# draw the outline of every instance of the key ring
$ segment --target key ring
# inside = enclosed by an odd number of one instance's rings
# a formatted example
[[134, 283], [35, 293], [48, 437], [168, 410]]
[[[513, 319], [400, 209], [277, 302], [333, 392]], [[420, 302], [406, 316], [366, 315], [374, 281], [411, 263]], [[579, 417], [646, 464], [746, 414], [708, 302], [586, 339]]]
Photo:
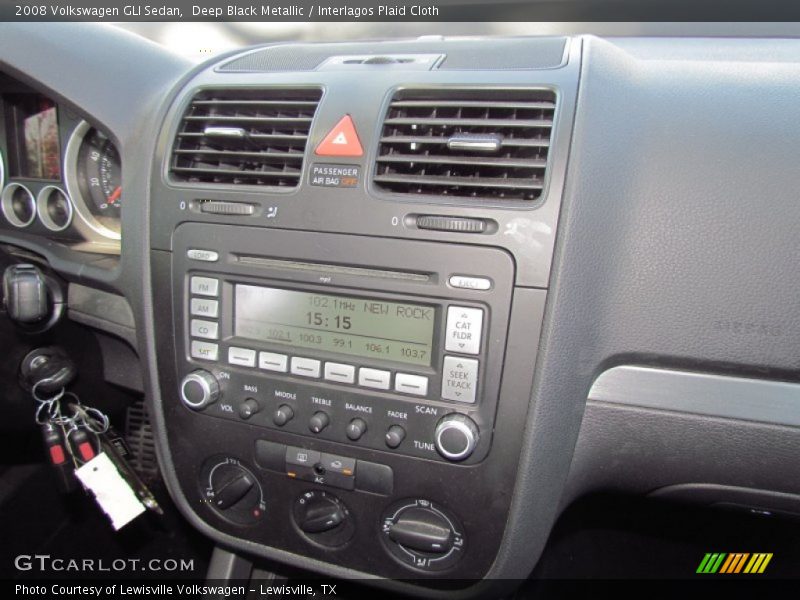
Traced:
[[[96, 435], [101, 435], [108, 431], [110, 424], [110, 419], [101, 411], [93, 407], [84, 407], [80, 403], [69, 405], [74, 414], [74, 418], [76, 422], [80, 422], [80, 426], [84, 427], [90, 432]], [[76, 398], [75, 394], [67, 393]]]
[[60, 399], [65, 395], [65, 391], [63, 387], [54, 397], [44, 399], [39, 397], [36, 392], [36, 388], [39, 384], [48, 381], [46, 380], [35, 383], [32, 389], [32, 394], [35, 400], [39, 403], [36, 412], [35, 419], [37, 424], [42, 425], [48, 422], [60, 423], [61, 417]]
[[47, 403], [52, 401], [59, 400], [64, 396], [66, 392], [65, 388], [62, 387], [60, 391], [54, 396], [50, 398], [41, 398], [37, 393], [37, 387], [42, 384], [52, 381], [52, 379], [48, 378], [47, 379], [43, 379], [37, 382], [32, 386], [31, 393], [35, 400], [42, 403]]
[[[84, 419], [84, 425], [89, 431], [97, 435], [101, 435], [107, 432], [110, 426], [110, 420], [105, 414], [98, 409], [91, 407], [83, 409], [83, 410], [90, 419]], [[95, 425], [99, 422], [100, 426]]]

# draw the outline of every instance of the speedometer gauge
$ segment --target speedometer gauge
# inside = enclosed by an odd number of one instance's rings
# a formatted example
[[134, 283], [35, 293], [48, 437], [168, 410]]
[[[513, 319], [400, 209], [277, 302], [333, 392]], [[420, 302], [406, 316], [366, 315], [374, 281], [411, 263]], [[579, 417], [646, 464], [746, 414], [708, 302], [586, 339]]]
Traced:
[[84, 121], [77, 127], [68, 144], [66, 160], [67, 166], [67, 184], [78, 213], [86, 224], [97, 233], [107, 238], [120, 239], [120, 221], [122, 202], [121, 160], [117, 148], [105, 133]]
[[106, 135], [93, 128], [84, 139], [78, 154], [78, 165], [79, 183], [82, 192], [90, 199], [89, 209], [97, 218], [114, 221], [119, 221], [122, 197], [121, 178], [121, 166], [118, 151]]

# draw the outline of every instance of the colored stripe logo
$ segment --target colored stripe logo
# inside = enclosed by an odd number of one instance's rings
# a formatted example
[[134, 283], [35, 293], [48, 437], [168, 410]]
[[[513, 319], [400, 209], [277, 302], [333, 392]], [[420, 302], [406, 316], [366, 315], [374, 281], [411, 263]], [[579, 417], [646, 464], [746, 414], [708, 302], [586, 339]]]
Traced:
[[706, 553], [696, 571], [699, 574], [762, 574], [773, 557], [773, 553]]

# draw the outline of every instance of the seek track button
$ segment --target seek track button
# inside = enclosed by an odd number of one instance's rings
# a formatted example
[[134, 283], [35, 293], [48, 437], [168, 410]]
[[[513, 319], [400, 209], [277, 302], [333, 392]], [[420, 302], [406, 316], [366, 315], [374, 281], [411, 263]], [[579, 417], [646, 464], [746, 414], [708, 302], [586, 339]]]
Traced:
[[473, 404], [476, 400], [476, 393], [479, 364], [478, 360], [449, 356], [444, 358], [442, 386], [442, 398], [448, 400]]

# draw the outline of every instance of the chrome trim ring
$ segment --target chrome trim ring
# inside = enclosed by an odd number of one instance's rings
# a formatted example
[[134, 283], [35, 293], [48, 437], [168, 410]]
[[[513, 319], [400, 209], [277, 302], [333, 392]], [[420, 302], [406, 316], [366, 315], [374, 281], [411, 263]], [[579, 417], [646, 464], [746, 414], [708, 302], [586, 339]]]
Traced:
[[[54, 185], [48, 185], [41, 189], [36, 199], [36, 211], [39, 219], [48, 230], [55, 232], [59, 232], [64, 230], [71, 224], [73, 216], [73, 206], [70, 196], [63, 190], [59, 187]], [[54, 191], [63, 195], [67, 202], [68, 212], [66, 223], [62, 225], [55, 223], [51, 217], [48, 209], [48, 205], [51, 195]]]
[[[477, 442], [474, 431], [465, 423], [459, 420], [450, 420], [440, 422], [435, 429], [435, 444], [438, 451], [446, 458], [450, 460], [457, 461], [461, 460], [469, 456], [474, 450]], [[462, 433], [465, 437], [466, 446], [461, 452], [453, 453], [446, 451], [441, 441], [442, 435], [450, 429], [454, 429]]]
[[4, 157], [2, 152], [0, 152], [0, 189], [3, 189], [4, 183], [5, 174], [4, 165]]
[[66, 187], [73, 206], [81, 221], [95, 233], [105, 238], [113, 240], [121, 240], [121, 234], [108, 228], [99, 222], [92, 214], [80, 190], [78, 171], [78, 157], [83, 140], [92, 128], [91, 124], [84, 120], [80, 122], [70, 136], [66, 149], [64, 170]]
[[[215, 390], [212, 384], [202, 372], [195, 371], [187, 375], [182, 381], [180, 390], [181, 398], [186, 406], [194, 410], [198, 410], [214, 402], [218, 395], [218, 389]], [[199, 384], [202, 390], [203, 396], [201, 400], [197, 402], [193, 402], [186, 396], [186, 384], [193, 382]]]
[[[25, 186], [19, 183], [12, 182], [5, 187], [0, 198], [0, 205], [2, 208], [2, 212], [9, 223], [16, 227], [21, 228], [29, 226], [36, 219], [36, 201], [31, 191]], [[29, 205], [31, 210], [31, 216], [28, 220], [24, 222], [14, 213], [13, 204], [12, 204], [15, 192], [19, 189], [24, 190], [27, 196]]]

